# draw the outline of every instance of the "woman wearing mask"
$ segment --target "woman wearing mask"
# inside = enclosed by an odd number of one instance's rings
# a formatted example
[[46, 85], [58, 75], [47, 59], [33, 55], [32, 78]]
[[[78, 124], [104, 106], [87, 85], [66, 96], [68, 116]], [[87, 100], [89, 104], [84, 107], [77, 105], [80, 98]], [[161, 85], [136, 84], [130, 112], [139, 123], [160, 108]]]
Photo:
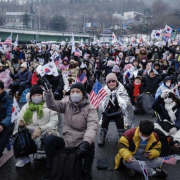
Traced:
[[[19, 118], [17, 123], [18, 125], [19, 131], [23, 132], [23, 130], [25, 127], [32, 132], [32, 138], [35, 142], [37, 146], [37, 150], [41, 148], [41, 139], [43, 139], [46, 133], [50, 131], [57, 130], [58, 120], [58, 113], [47, 108], [47, 106], [43, 98], [43, 92], [42, 88], [38, 85], [34, 85], [31, 89], [30, 91], [31, 92], [26, 95], [27, 102], [22, 108], [20, 112], [20, 118]], [[24, 167], [24, 165], [30, 162], [31, 162], [31, 160], [29, 156], [24, 156], [26, 157], [19, 158], [17, 164], [16, 162], [16, 167]]]
[[142, 70], [145, 70], [146, 68], [147, 62], [148, 64], [148, 59], [145, 57], [143, 57], [140, 64]]
[[162, 70], [164, 74], [166, 74], [169, 67], [169, 62], [167, 60], [163, 60], [163, 65], [162, 63], [161, 70]]
[[155, 128], [158, 129], [166, 135], [172, 137], [171, 140], [171, 146], [174, 148], [176, 148], [180, 146], [180, 100], [177, 98], [172, 90], [167, 89], [163, 91], [162, 94], [157, 97], [154, 102], [152, 107], [158, 114], [159, 119], [158, 117], [157, 123], [155, 123]]
[[83, 172], [84, 180], [92, 180], [91, 173], [91, 169], [94, 157], [94, 142], [98, 128], [98, 115], [96, 109], [91, 105], [88, 97], [85, 91], [83, 84], [79, 83], [72, 85], [70, 91], [70, 97], [64, 101], [55, 101], [53, 95], [50, 83], [45, 78], [41, 78], [41, 85], [46, 84], [45, 98], [48, 108], [58, 112], [64, 114], [63, 138], [54, 136], [52, 135], [48, 136], [45, 140], [45, 150], [47, 158], [46, 164], [47, 168], [47, 172], [42, 179], [48, 179], [50, 175], [51, 168], [54, 155], [61, 149], [65, 147], [72, 147], [77, 148], [77, 156], [84, 157], [84, 161]]
[[[155, 96], [155, 98], [159, 97], [159, 95], [161, 95], [163, 91], [163, 90], [168, 89], [172, 89], [176, 86], [175, 85], [173, 81], [173, 77], [172, 76], [168, 76], [164, 78], [163, 82], [157, 90]], [[179, 91], [175, 89], [175, 91], [173, 92], [175, 92], [177, 97], [179, 98]]]
[[122, 134], [123, 134], [125, 129], [131, 128], [134, 122], [134, 117], [132, 105], [130, 99], [126, 90], [122, 84], [118, 82], [117, 77], [114, 73], [111, 73], [106, 76], [106, 85], [104, 89], [105, 89], [107, 93], [106, 97], [102, 100], [99, 106], [99, 110], [103, 113], [100, 137], [98, 145], [101, 146], [105, 145], [105, 140], [109, 124], [110, 121], [113, 120], [115, 121], [119, 136], [120, 138]]
[[78, 74], [79, 70], [79, 68], [77, 67], [75, 63], [77, 61], [71, 60], [70, 59], [70, 64], [68, 74], [68, 78], [69, 84], [70, 84], [74, 83]]

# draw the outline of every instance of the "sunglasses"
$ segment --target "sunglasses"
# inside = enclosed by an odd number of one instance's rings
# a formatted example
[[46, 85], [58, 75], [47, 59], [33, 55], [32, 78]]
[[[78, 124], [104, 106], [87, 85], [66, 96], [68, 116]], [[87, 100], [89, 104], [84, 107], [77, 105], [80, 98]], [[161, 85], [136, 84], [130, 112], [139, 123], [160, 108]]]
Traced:
[[110, 82], [114, 83], [117, 81], [115, 80], [111, 80], [106, 83], [108, 84], [112, 83]]

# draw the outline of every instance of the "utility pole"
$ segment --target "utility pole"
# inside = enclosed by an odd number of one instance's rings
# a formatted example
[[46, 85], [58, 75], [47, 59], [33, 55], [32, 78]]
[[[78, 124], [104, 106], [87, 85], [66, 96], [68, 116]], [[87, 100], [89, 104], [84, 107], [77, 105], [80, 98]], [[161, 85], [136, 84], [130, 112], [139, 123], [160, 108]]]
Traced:
[[103, 22], [103, 45], [105, 40], [104, 39], [104, 32], [105, 26], [104, 28], [105, 24]]

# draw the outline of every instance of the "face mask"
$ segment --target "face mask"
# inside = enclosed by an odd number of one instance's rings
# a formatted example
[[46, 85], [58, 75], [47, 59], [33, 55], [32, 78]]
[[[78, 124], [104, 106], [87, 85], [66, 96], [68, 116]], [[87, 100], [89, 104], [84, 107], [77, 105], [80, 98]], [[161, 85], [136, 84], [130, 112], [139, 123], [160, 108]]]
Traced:
[[99, 60], [96, 60], [96, 62], [99, 62]]
[[166, 83], [166, 86], [169, 87], [170, 87], [171, 83]]
[[108, 59], [108, 57], [105, 57], [105, 59]]
[[145, 61], [147, 60], [142, 60], [143, 63], [147, 62]]
[[125, 60], [125, 63], [129, 63], [129, 61], [127, 60]]
[[42, 101], [42, 96], [38, 96], [40, 97], [36, 97], [32, 98], [32, 102], [35, 104], [40, 104]]
[[79, 103], [82, 99], [82, 95], [80, 94], [74, 93], [70, 95], [70, 97], [72, 101], [72, 102], [77, 103]]
[[149, 138], [147, 138], [140, 136], [140, 137], [142, 141], [145, 141]]
[[172, 103], [173, 99], [172, 101], [172, 98], [168, 98], [164, 99], [164, 102], [168, 104]]

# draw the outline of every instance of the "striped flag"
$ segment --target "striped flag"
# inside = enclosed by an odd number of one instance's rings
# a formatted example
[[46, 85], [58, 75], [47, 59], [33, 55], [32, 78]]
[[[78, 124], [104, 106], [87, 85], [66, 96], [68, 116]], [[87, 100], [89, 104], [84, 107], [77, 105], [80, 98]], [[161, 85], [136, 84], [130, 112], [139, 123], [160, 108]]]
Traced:
[[162, 157], [163, 161], [163, 163], [174, 165], [176, 165], [177, 159], [172, 157]]
[[105, 90], [99, 82], [100, 81], [96, 81], [96, 82], [90, 94], [90, 103], [97, 109], [98, 106], [101, 101], [107, 94], [106, 90]]
[[12, 35], [10, 35], [4, 42], [3, 44], [12, 44]]
[[79, 83], [85, 84], [87, 80], [87, 77], [85, 73], [83, 72], [78, 78], [77, 76], [76, 82], [81, 82]]

